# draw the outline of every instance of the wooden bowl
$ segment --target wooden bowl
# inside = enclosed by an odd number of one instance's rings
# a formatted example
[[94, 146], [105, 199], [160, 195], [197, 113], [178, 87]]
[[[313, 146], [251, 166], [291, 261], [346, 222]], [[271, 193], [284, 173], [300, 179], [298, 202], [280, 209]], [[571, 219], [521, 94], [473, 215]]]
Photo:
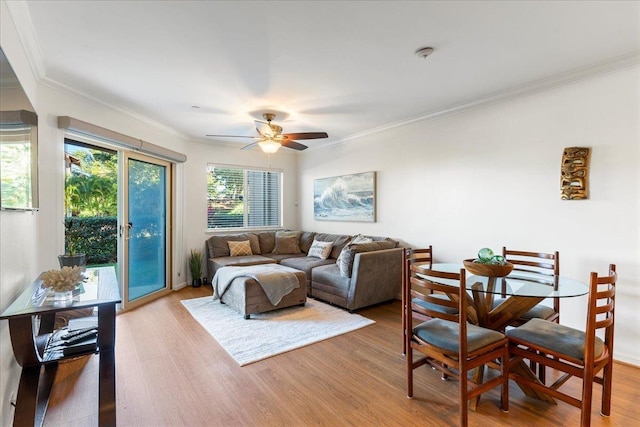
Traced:
[[494, 277], [503, 277], [508, 275], [513, 269], [514, 265], [508, 262], [504, 265], [495, 265], [491, 264], [473, 263], [474, 259], [466, 259], [468, 260], [463, 260], [463, 262], [465, 269], [475, 275], [481, 276]]

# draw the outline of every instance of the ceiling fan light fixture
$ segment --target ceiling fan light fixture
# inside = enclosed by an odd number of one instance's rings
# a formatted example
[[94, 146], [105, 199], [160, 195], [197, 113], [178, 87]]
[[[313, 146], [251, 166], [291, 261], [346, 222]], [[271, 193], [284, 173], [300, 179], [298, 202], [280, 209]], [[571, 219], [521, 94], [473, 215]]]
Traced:
[[276, 153], [281, 146], [281, 143], [268, 139], [270, 140], [266, 140], [258, 142], [258, 144], [263, 151], [264, 152], [270, 154]]

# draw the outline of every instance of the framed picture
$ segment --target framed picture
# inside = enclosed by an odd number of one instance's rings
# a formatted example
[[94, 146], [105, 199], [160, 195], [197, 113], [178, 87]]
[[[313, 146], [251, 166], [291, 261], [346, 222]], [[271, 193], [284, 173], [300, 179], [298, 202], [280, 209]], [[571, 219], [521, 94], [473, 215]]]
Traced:
[[314, 219], [326, 221], [342, 221], [375, 222], [376, 190], [376, 172], [365, 172], [361, 173], [325, 178], [314, 180]]

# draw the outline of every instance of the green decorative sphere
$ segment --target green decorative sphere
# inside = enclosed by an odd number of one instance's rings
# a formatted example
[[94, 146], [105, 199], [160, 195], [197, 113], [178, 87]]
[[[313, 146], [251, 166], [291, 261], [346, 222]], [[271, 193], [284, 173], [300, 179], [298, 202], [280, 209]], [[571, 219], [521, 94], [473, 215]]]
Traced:
[[478, 257], [481, 262], [487, 263], [491, 261], [494, 256], [494, 252], [489, 248], [481, 248], [478, 253]]

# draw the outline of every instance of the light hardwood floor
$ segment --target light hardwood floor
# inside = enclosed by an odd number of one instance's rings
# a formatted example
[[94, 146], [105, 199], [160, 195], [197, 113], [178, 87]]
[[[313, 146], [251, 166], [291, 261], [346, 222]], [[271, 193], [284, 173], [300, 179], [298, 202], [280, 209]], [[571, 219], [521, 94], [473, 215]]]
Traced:
[[[396, 302], [358, 311], [363, 315], [376, 321], [374, 325], [243, 367], [239, 366], [190, 315], [181, 304], [180, 300], [210, 295], [211, 287], [184, 289], [117, 317], [117, 418], [119, 426], [373, 426], [423, 425], [428, 426], [457, 425], [459, 407], [456, 381], [440, 381], [439, 373], [427, 368], [416, 370], [413, 399], [406, 398], [405, 359], [401, 354], [400, 303]], [[61, 365], [45, 422], [46, 426], [97, 426], [97, 356], [90, 356]], [[477, 412], [470, 411], [469, 426], [507, 426], [524, 425], [547, 426], [573, 426], [579, 424], [580, 410], [566, 404], [550, 405], [525, 397], [516, 385], [510, 387], [510, 412], [506, 415], [499, 410], [499, 394], [497, 389], [483, 396]], [[640, 425], [640, 411], [636, 403], [640, 401], [640, 368], [615, 363], [612, 414], [608, 419], [599, 415], [600, 386], [594, 387], [592, 426], [621, 426]]]

